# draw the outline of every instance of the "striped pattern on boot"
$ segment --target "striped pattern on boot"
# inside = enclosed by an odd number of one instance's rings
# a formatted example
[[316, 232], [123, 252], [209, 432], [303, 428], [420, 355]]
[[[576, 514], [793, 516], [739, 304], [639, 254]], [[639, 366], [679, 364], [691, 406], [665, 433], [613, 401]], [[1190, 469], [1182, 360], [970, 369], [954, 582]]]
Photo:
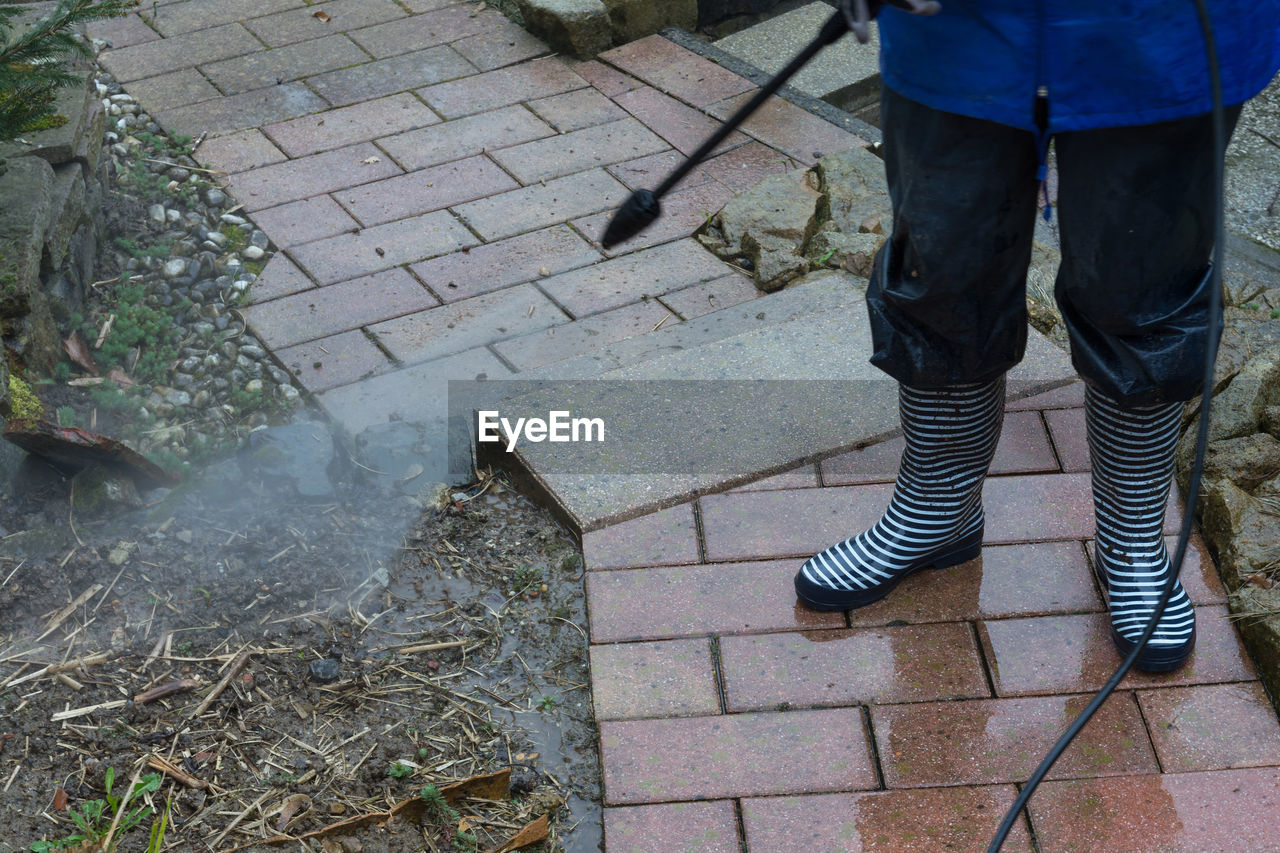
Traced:
[[[1166, 505], [1173, 476], [1174, 452], [1178, 437], [1183, 403], [1175, 403], [1125, 410], [1103, 394], [1089, 387], [1086, 394], [1087, 431], [1092, 463], [1092, 479], [1096, 526], [1095, 567], [1108, 588], [1113, 640], [1122, 654], [1128, 654], [1152, 618], [1158, 598], [1172, 568], [1163, 535]], [[1195, 612], [1179, 580], [1156, 631], [1134, 665], [1145, 671], [1166, 671], [1179, 667], [1191, 653], [1195, 639]]]
[[843, 610], [867, 605], [887, 595], [902, 578], [923, 567], [947, 568], [979, 556], [985, 524], [980, 492], [998, 441], [1003, 420], [1005, 387], [1003, 376], [996, 381], [937, 390], [922, 390], [899, 385], [899, 409], [906, 442], [890, 504], [881, 519], [870, 529], [822, 551], [805, 562], [795, 579], [796, 594], [805, 605], [818, 610]]

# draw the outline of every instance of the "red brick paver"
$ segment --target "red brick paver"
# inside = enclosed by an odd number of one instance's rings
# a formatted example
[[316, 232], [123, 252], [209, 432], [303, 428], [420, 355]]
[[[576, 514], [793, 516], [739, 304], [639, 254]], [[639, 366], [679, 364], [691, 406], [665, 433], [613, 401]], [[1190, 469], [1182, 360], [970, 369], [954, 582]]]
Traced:
[[626, 804], [726, 797], [869, 789], [877, 785], [863, 714], [857, 709], [821, 710], [601, 723], [601, 746], [606, 804]]

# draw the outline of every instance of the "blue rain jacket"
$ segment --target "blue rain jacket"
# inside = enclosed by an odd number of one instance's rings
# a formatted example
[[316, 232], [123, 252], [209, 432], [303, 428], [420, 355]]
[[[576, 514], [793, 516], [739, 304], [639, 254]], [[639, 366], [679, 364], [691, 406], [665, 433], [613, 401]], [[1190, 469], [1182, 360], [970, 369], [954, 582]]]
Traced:
[[[934, 17], [918, 17], [887, 7], [879, 16], [883, 83], [904, 96], [933, 108], [1036, 131], [1036, 92], [1047, 93], [1048, 133], [1153, 123], [1209, 112], [1212, 105], [1204, 42], [1193, 0], [942, 0], [942, 11]], [[1218, 49], [1225, 105], [1240, 104], [1266, 87], [1280, 66], [1280, 0], [1206, 0]]]

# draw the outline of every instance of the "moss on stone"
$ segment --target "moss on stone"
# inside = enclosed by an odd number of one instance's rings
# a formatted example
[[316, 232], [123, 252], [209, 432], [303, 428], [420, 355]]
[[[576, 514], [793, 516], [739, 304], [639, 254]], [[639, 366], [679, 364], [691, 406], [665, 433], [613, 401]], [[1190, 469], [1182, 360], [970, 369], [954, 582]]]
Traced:
[[43, 405], [27, 383], [15, 375], [10, 375], [9, 380], [9, 387], [12, 409], [12, 417], [16, 419], [26, 418], [33, 419], [42, 418], [44, 411]]

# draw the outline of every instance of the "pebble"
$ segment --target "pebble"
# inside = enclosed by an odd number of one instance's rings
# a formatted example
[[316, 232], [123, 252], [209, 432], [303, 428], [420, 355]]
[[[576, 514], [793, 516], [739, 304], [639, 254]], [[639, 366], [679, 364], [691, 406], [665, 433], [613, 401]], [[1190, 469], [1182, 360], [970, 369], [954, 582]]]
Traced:
[[316, 683], [327, 684], [337, 680], [340, 675], [340, 668], [338, 662], [330, 658], [325, 658], [312, 661], [309, 666], [311, 679]]
[[[255, 430], [270, 423], [266, 412], [241, 409], [231, 401], [246, 391], [265, 400], [299, 401], [302, 396], [291, 375], [271, 364], [268, 352], [232, 309], [242, 304], [256, 276], [245, 271], [245, 262], [265, 260], [271, 249], [270, 237], [244, 217], [226, 211], [235, 201], [187, 158], [153, 153], [135, 134], [145, 128], [163, 138], [164, 132], [139, 104], [106, 74], [101, 74], [94, 92], [111, 118], [103, 133], [103, 145], [121, 160], [118, 183], [144, 199], [146, 222], [137, 223], [136, 233], [121, 233], [146, 252], [117, 252], [118, 263], [143, 285], [148, 305], [166, 310], [182, 328], [183, 341], [164, 384], [142, 389], [139, 418], [149, 422], [139, 449], [146, 453], [166, 450], [186, 459], [189, 448], [219, 444], [229, 439], [245, 440], [244, 426]], [[243, 229], [245, 235], [237, 252], [229, 252], [228, 225]], [[126, 365], [136, 364], [140, 353], [136, 348], [123, 359]], [[156, 181], [162, 194], [167, 183], [171, 196], [156, 197]], [[234, 330], [234, 342], [222, 339]], [[138, 159], [152, 156], [160, 163]], [[168, 246], [164, 254], [154, 250]]]

